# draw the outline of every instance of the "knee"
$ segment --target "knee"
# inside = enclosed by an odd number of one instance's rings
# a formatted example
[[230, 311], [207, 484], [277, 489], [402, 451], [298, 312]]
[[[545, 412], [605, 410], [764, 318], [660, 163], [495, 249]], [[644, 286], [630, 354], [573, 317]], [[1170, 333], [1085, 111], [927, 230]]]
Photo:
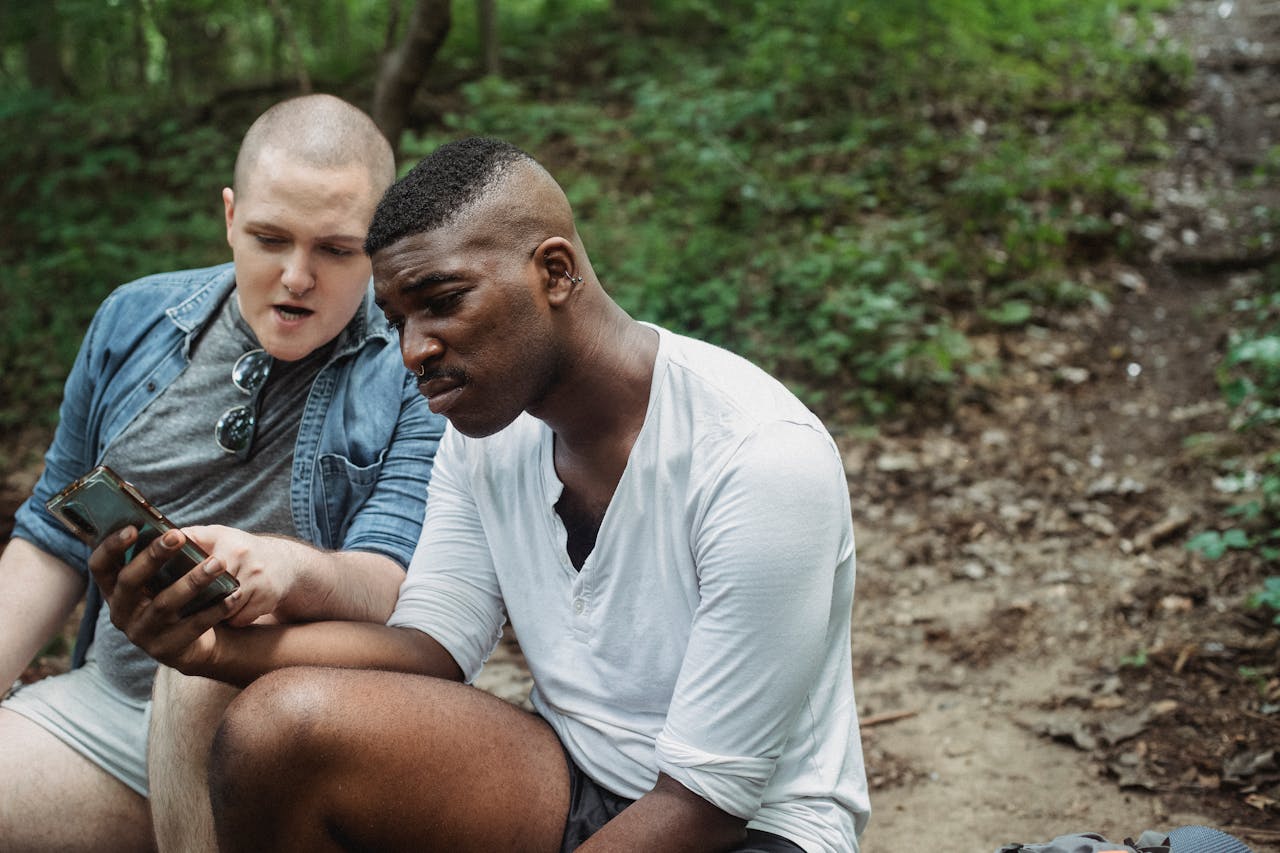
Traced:
[[337, 703], [328, 670], [290, 669], [268, 674], [247, 687], [227, 707], [213, 739], [209, 772], [211, 789], [215, 796], [237, 790], [240, 785], [255, 780], [264, 783], [286, 776], [294, 781], [324, 752], [319, 743], [326, 737], [324, 723]]

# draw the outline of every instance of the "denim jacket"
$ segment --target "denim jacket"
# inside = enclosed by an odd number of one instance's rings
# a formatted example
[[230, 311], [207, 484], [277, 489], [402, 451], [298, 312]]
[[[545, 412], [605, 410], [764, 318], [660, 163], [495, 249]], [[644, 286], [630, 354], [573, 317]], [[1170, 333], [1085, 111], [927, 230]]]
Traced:
[[[330, 358], [315, 379], [301, 418], [294, 457], [290, 500], [295, 526], [310, 542], [325, 549], [370, 551], [385, 554], [406, 567], [418, 541], [435, 452], [444, 429], [445, 419], [431, 413], [411, 374], [403, 368], [395, 335], [387, 329], [370, 293], [340, 336]], [[102, 304], [88, 330], [65, 387], [59, 423], [34, 492], [17, 510], [13, 538], [23, 538], [87, 576], [88, 549], [44, 509], [47, 498], [98, 464], [108, 446], [187, 366], [194, 337], [214, 318], [223, 299], [236, 283], [231, 263], [215, 267], [149, 276], [117, 289]], [[103, 599], [92, 579], [72, 664], [81, 664]]]

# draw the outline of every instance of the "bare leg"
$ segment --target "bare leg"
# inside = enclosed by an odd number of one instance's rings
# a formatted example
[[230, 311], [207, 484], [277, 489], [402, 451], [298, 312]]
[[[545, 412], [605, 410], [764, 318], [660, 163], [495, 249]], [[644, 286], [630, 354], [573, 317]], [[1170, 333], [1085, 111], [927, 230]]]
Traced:
[[213, 680], [186, 676], [166, 667], [159, 667], [154, 689], [148, 747], [148, 773], [151, 796], [151, 814], [159, 850], [189, 853], [217, 850], [208, 789], [208, 759], [214, 733], [226, 708], [239, 692], [237, 688]]
[[154, 849], [146, 800], [37, 724], [18, 714], [0, 707], [0, 852], [13, 853], [20, 851], [149, 851]]
[[558, 851], [568, 807], [568, 774], [560, 744], [546, 722], [478, 689], [433, 678], [357, 670], [296, 669], [276, 672], [254, 683], [231, 705], [214, 741], [210, 779], [220, 850], [332, 851], [336, 850]]

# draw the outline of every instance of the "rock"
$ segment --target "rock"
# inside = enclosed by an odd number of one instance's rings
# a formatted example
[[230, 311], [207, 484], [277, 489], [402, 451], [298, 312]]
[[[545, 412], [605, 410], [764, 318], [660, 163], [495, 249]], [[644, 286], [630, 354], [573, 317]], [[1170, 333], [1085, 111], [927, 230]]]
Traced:
[[918, 457], [908, 452], [880, 454], [876, 459], [875, 468], [880, 471], [888, 473], [905, 472], [914, 472], [920, 470], [920, 463]]
[[1102, 515], [1094, 512], [1085, 513], [1081, 518], [1081, 523], [1087, 528], [1102, 536], [1107, 537], [1115, 536], [1117, 532], [1117, 528], [1109, 519]]
[[1121, 478], [1114, 474], [1109, 473], [1093, 481], [1086, 489], [1086, 496], [1094, 497], [1114, 495], [1125, 497], [1144, 493], [1147, 489], [1144, 484], [1128, 476]]

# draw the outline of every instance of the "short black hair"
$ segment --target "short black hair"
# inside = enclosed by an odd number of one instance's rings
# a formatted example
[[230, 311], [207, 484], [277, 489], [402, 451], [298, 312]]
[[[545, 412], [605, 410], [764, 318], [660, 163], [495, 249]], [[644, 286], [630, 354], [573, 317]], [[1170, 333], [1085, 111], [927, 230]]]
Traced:
[[443, 145], [421, 161], [387, 190], [376, 209], [364, 243], [365, 253], [370, 255], [412, 234], [429, 232], [447, 223], [476, 201], [503, 176], [510, 166], [521, 161], [536, 162], [528, 153], [503, 140], [486, 137], [469, 137]]

